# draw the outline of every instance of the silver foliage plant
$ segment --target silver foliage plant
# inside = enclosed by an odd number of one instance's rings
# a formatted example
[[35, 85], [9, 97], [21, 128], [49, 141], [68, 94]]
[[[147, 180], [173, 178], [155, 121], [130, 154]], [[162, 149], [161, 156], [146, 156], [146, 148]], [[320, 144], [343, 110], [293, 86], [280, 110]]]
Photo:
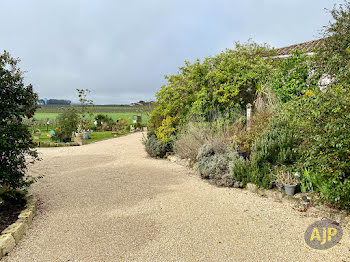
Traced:
[[211, 144], [205, 144], [199, 149], [197, 157], [196, 169], [203, 179], [209, 179], [213, 183], [220, 186], [235, 187], [242, 187], [242, 183], [230, 174], [230, 162], [234, 159], [239, 157], [237, 152], [232, 148], [226, 146], [224, 147], [216, 147]]

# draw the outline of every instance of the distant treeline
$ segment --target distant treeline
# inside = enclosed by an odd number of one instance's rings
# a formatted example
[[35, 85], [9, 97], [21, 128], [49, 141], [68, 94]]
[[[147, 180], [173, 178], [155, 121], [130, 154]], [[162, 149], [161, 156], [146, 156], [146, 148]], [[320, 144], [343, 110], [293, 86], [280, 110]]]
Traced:
[[39, 99], [38, 102], [38, 104], [43, 105], [71, 105], [71, 101], [70, 100], [58, 99]]
[[[60, 99], [39, 99], [38, 102], [39, 105], [43, 106], [48, 105], [52, 105], [67, 106], [72, 105], [72, 102], [70, 100]], [[137, 102], [129, 104], [112, 104], [100, 105], [96, 105], [94, 106], [103, 107], [121, 107], [140, 106], [147, 106], [153, 103], [152, 101], [148, 102], [141, 100], [138, 102]], [[79, 104], [73, 104], [76, 106], [82, 106]]]

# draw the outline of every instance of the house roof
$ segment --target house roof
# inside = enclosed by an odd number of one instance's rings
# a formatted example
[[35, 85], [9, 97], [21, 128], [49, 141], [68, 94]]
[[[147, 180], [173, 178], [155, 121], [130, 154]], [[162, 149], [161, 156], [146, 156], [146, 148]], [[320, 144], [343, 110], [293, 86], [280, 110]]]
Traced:
[[314, 40], [302, 43], [296, 44], [289, 46], [275, 49], [275, 52], [276, 50], [278, 56], [290, 55], [291, 54], [293, 50], [298, 50], [302, 51], [311, 52], [315, 49], [320, 48], [318, 47], [322, 46], [323, 42], [324, 39], [317, 39], [319, 40]]

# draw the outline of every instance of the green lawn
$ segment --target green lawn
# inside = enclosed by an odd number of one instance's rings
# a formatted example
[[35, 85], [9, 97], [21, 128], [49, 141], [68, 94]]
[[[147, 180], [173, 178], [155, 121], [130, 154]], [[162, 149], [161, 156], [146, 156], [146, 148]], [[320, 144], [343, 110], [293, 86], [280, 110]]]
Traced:
[[[33, 137], [33, 141], [42, 142], [53, 142], [50, 137], [49, 135], [50, 133], [45, 130], [41, 129], [41, 134], [40, 139], [34, 139], [34, 135]], [[50, 129], [49, 130], [50, 132]]]
[[116, 134], [118, 135], [112, 134], [112, 132], [110, 131], [105, 131], [101, 132], [92, 132], [91, 135], [91, 139], [89, 139], [88, 138], [87, 143], [89, 143], [93, 142], [107, 139], [112, 138], [119, 137], [128, 134], [129, 132], [125, 134]]
[[[119, 134], [115, 135], [110, 131], [104, 131], [100, 132], [91, 132], [91, 139], [89, 139], [85, 142], [89, 143], [107, 139], [112, 138], [113, 138], [125, 135], [126, 134]], [[34, 139], [34, 137], [33, 136], [33, 141], [38, 142], [53, 142], [49, 136], [49, 132], [46, 132], [48, 131], [42, 129], [41, 132], [42, 132], [39, 141], [38, 139]], [[73, 137], [72, 142], [74, 142], [74, 138]], [[130, 132], [126, 133], [127, 134]]]
[[[142, 124], [147, 124], [148, 116], [151, 112], [154, 106], [147, 106], [149, 105], [132, 107], [128, 106], [99, 106], [97, 105], [90, 109], [95, 114], [93, 115], [102, 114], [107, 115], [111, 117], [115, 121], [120, 118], [128, 119], [130, 123], [135, 119], [137, 115], [142, 115]], [[55, 123], [55, 120], [57, 117], [66, 107], [58, 106], [43, 106], [38, 108], [35, 114], [34, 118], [37, 120], [43, 120], [46, 122], [47, 119], [49, 119], [51, 123]], [[79, 106], [76, 106], [77, 110], [81, 110]]]
[[[137, 112], [151, 112], [155, 105], [151, 106], [150, 105], [140, 106], [133, 106], [135, 107], [127, 106], [101, 106], [97, 105], [91, 108], [90, 109], [94, 112], [98, 113], [111, 112], [118, 112], [116, 113], [123, 112], [132, 112], [130, 113]], [[52, 105], [53, 106], [42, 106], [36, 110], [38, 111], [36, 112], [45, 113], [59, 113], [63, 111], [67, 106], [63, 106], [57, 105], [56, 106]], [[80, 106], [74, 106], [79, 110], [80, 110]]]
[[[131, 123], [133, 119], [136, 119], [136, 115], [141, 115], [142, 117], [142, 122], [143, 124], [147, 124], [148, 120], [148, 114], [144, 113], [130, 112], [104, 112], [102, 113], [95, 113], [94, 115], [102, 114], [110, 116], [114, 121], [115, 121], [120, 118], [128, 119], [130, 123]], [[51, 123], [54, 123], [54, 120], [58, 117], [59, 113], [51, 113], [41, 112], [37, 112], [36, 114], [35, 112], [34, 118], [37, 120], [45, 120], [49, 119]]]

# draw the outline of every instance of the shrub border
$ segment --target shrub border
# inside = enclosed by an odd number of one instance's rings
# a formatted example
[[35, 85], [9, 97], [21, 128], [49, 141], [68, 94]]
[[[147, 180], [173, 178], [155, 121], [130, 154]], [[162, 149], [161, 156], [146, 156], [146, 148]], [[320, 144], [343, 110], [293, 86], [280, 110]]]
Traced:
[[27, 202], [25, 207], [18, 216], [18, 219], [14, 223], [10, 225], [1, 232], [0, 237], [0, 259], [12, 251], [15, 246], [16, 246], [26, 233], [28, 229], [32, 223], [33, 218], [37, 212], [37, 199], [33, 195], [29, 194], [26, 197], [26, 202]]
[[[343, 228], [350, 230], [350, 214], [344, 211], [340, 211], [323, 205], [316, 205], [318, 198], [317, 194], [307, 193], [299, 193], [292, 196], [288, 196], [283, 192], [281, 192], [276, 189], [268, 189], [260, 188], [254, 184], [248, 183], [246, 187], [242, 189], [259, 195], [265, 197], [291, 205], [293, 209], [303, 212], [309, 216], [325, 219], [329, 219], [340, 223]], [[167, 160], [169, 161], [188, 168], [194, 169], [194, 163], [191, 162], [190, 159], [182, 159], [177, 156], [172, 154], [167, 156]], [[302, 200], [302, 196], [307, 196], [308, 200], [307, 202]]]

